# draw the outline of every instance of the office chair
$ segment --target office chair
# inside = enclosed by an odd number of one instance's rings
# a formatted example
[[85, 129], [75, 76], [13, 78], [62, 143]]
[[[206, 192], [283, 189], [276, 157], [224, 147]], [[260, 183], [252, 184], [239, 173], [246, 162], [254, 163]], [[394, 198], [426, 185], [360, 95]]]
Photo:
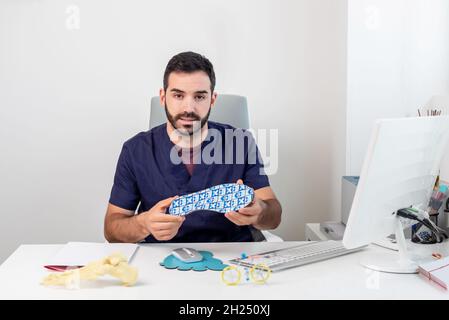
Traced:
[[[212, 109], [209, 120], [231, 125], [236, 128], [249, 129], [250, 127], [250, 123], [249, 114], [246, 97], [237, 95], [224, 94], [217, 96], [217, 101]], [[166, 122], [167, 120], [164, 108], [160, 103], [160, 97], [156, 96], [151, 98], [150, 114], [149, 127], [150, 129]], [[255, 241], [282, 242], [283, 239], [267, 231], [262, 231], [252, 228], [251, 230]]]

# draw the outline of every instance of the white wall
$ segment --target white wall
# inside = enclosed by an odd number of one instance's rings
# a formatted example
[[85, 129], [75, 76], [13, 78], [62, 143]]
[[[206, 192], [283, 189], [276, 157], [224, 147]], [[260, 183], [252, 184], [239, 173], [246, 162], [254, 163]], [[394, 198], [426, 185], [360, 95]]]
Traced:
[[157, 94], [162, 82], [163, 71], [169, 58], [180, 51], [191, 50], [201, 52], [210, 58], [216, 67], [218, 92], [242, 94], [248, 96], [254, 128], [278, 128], [280, 140], [279, 155], [279, 172], [270, 179], [284, 207], [284, 221], [277, 233], [289, 240], [304, 238], [304, 222], [332, 219], [338, 215], [340, 178], [344, 171], [345, 149], [346, 0], [287, 0], [153, 1], [69, 0], [28, 1], [2, 0], [0, 4], [0, 240], [0, 262], [21, 243], [63, 243], [67, 241], [103, 241], [103, 218], [112, 182], [117, 157], [123, 142], [137, 132], [147, 130], [149, 98]]
[[[428, 109], [441, 109], [444, 114], [449, 115], [449, 93], [446, 95], [435, 95], [428, 101], [426, 105]], [[443, 157], [440, 170], [440, 176], [444, 182], [449, 184], [449, 144], [447, 150]]]
[[[417, 116], [417, 109], [426, 105], [434, 95], [449, 95], [449, 1], [443, 0], [348, 0], [348, 43], [347, 130], [347, 142], [346, 173], [353, 175], [359, 175], [374, 119], [379, 118]], [[442, 177], [449, 182], [449, 150], [443, 163]]]

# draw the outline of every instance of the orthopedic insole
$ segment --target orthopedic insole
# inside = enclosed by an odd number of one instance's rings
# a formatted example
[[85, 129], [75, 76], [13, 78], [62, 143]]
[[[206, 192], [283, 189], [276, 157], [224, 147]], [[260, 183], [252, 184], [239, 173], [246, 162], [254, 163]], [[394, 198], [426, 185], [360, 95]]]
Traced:
[[194, 211], [205, 210], [215, 211], [222, 214], [232, 211], [236, 211], [246, 206], [251, 203], [254, 197], [254, 190], [243, 184], [229, 183], [214, 186], [197, 192], [182, 196], [172, 201], [168, 211], [169, 214], [182, 216], [194, 212]]

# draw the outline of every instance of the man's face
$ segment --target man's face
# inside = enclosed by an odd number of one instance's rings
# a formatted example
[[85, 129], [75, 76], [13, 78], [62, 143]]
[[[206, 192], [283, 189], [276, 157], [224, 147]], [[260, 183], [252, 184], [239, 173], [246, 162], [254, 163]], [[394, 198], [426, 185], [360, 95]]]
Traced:
[[183, 134], [191, 135], [196, 131], [202, 128], [207, 122], [211, 108], [215, 102], [216, 94], [212, 94], [210, 80], [207, 74], [201, 70], [193, 73], [173, 72], [169, 75], [168, 82], [168, 86], [166, 92], [161, 88], [161, 103], [165, 105], [165, 109], [168, 120], [173, 127]]

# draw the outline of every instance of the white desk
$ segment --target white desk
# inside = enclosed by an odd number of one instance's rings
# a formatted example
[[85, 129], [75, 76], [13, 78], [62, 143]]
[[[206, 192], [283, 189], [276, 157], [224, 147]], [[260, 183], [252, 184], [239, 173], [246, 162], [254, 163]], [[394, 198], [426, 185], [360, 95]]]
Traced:
[[[359, 252], [325, 261], [274, 273], [266, 285], [257, 285], [250, 282], [233, 287], [224, 285], [220, 280], [220, 273], [213, 271], [202, 272], [169, 270], [162, 267], [158, 264], [173, 248], [182, 246], [182, 244], [157, 244], [153, 245], [141, 245], [131, 263], [139, 269], [139, 281], [134, 287], [123, 287], [118, 285], [118, 280], [105, 278], [81, 289], [71, 290], [60, 288], [47, 288], [40, 285], [40, 281], [48, 272], [42, 267], [43, 263], [59, 249], [61, 245], [21, 245], [0, 267], [0, 299], [213, 299], [390, 299], [449, 299], [449, 293], [415, 274], [403, 275], [380, 273], [370, 271], [358, 264], [362, 255], [384, 249], [374, 246]], [[186, 245], [194, 248], [213, 252], [216, 257], [224, 261], [239, 256], [243, 252], [250, 254], [298, 244], [299, 242], [265, 243], [207, 243]]]

